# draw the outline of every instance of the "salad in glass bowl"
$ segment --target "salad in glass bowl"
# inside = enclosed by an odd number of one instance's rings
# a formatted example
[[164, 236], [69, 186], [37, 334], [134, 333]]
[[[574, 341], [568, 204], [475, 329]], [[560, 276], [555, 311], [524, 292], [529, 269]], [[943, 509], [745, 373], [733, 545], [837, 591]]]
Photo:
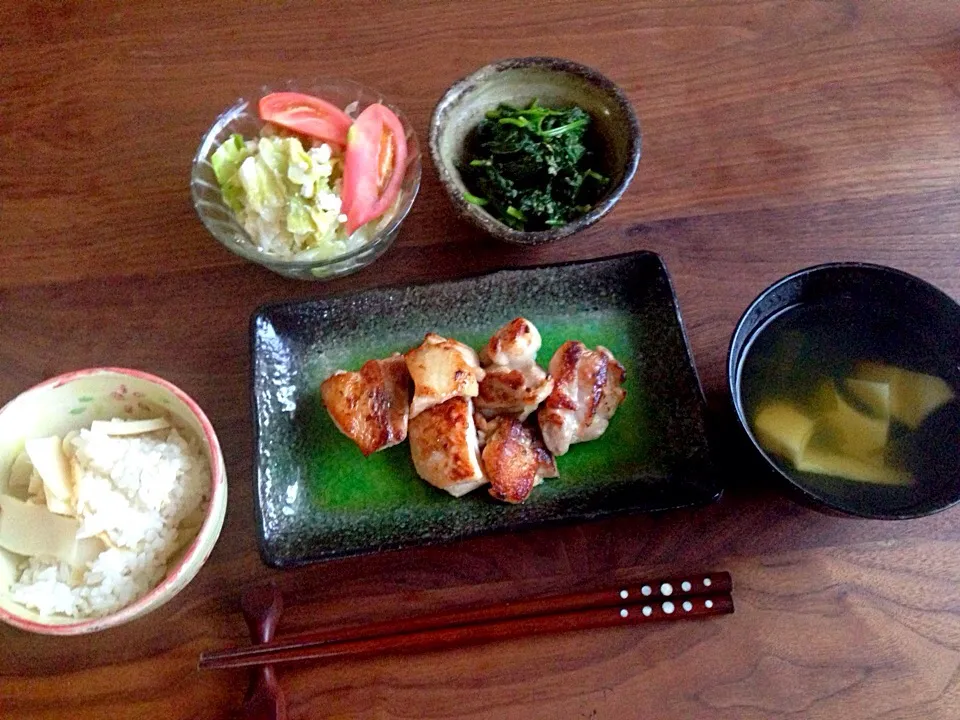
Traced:
[[284, 88], [262, 88], [253, 101], [242, 99], [222, 114], [205, 135], [194, 159], [190, 186], [196, 211], [207, 229], [232, 252], [290, 278], [328, 279], [357, 271], [379, 257], [391, 244], [418, 191], [421, 171], [420, 151], [415, 134], [406, 119], [378, 93], [351, 81], [337, 80], [316, 83], [302, 90], [291, 85]]

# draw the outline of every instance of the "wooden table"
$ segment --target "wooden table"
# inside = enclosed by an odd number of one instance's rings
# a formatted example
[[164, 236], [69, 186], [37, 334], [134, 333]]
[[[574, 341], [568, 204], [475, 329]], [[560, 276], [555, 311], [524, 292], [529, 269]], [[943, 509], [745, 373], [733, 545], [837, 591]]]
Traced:
[[[835, 259], [873, 260], [914, 272], [960, 298], [960, 5], [955, 0], [849, 1], [418, 2], [232, 3], [7, 2], [0, 7], [0, 401], [60, 371], [99, 365], [139, 367], [178, 383], [206, 409], [221, 437], [230, 483], [228, 517], [214, 555], [187, 590], [151, 617], [92, 637], [57, 640], [0, 628], [0, 716], [7, 718], [221, 718], [240, 704], [246, 673], [196, 671], [200, 650], [246, 641], [237, 599], [245, 588], [275, 580], [287, 595], [284, 630], [396, 617], [541, 592], [593, 587], [670, 570], [728, 569], [735, 575], [737, 614], [725, 619], [544, 637], [442, 653], [291, 667], [280, 672], [294, 718], [399, 718], [596, 719], [958, 718], [960, 708], [960, 509], [899, 524], [838, 519], [801, 508], [747, 474], [730, 455], [724, 361], [728, 339], [741, 310], [766, 284], [800, 267]], [[601, 256], [642, 247], [662, 253], [675, 282], [701, 376], [720, 427], [716, 442], [730, 489], [716, 506], [649, 517], [627, 517], [276, 572], [262, 566], [255, 547], [247, 321], [255, 306], [267, 300], [308, 298], [378, 285], [460, 276], [495, 268]], [[423, 141], [433, 105], [451, 81], [496, 58], [532, 54], [562, 55], [598, 68], [626, 89], [644, 126], [644, 155], [634, 184], [612, 214], [581, 237], [553, 246], [520, 250], [495, 244], [455, 219], [428, 159], [419, 197], [395, 247], [370, 270], [328, 285], [297, 283], [244, 262], [217, 245], [195, 218], [188, 192], [189, 164], [201, 134], [220, 110], [249, 89], [277, 79], [346, 76], [383, 89], [410, 116]]]

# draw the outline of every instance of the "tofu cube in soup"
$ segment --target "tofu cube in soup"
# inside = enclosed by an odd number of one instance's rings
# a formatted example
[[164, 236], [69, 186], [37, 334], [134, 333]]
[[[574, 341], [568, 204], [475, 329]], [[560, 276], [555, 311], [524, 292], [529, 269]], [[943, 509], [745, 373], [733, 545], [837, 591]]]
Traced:
[[477, 396], [480, 382], [484, 376], [477, 354], [473, 349], [455, 340], [445, 338], [435, 333], [428, 333], [421, 345], [407, 352], [405, 357], [408, 370], [414, 385], [414, 394], [410, 410], [410, 417], [414, 418], [426, 410], [456, 397], [472, 398]]
[[383, 360], [371, 360], [365, 363], [359, 371], [338, 371], [321, 383], [320, 392], [323, 402], [335, 424], [341, 432], [355, 442], [365, 456], [400, 443], [407, 437], [410, 408], [410, 379], [403, 355], [396, 354]]
[[409, 435], [412, 459], [418, 475], [433, 486], [446, 491], [455, 497], [459, 497], [473, 490], [487, 482], [481, 466], [477, 431], [474, 420], [472, 400], [462, 397], [455, 397], [442, 403], [432, 406], [410, 420]]

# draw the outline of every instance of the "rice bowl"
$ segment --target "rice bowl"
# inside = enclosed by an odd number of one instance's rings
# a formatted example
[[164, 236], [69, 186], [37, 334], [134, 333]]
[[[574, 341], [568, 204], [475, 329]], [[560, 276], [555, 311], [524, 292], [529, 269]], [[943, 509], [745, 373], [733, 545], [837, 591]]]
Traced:
[[[51, 634], [80, 634], [115, 626], [147, 613], [170, 599], [195, 576], [216, 542], [226, 510], [226, 487], [222, 456], [213, 428], [196, 403], [169, 382], [138, 371], [108, 368], [80, 371], [55, 378], [25, 392], [0, 409], [0, 493], [7, 493], [13, 464], [30, 438], [63, 435], [77, 480], [73, 501], [81, 536], [102, 538], [105, 548], [81, 572], [51, 558], [19, 561], [16, 578], [0, 581], [0, 620], [25, 630]], [[103, 431], [107, 419], [136, 420], [167, 417], [170, 427], [118, 438]]]

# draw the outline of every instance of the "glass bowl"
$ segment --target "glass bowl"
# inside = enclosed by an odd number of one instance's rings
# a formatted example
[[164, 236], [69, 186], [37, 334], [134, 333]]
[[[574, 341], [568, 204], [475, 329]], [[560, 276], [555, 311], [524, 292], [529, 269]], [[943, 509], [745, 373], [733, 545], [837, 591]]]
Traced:
[[[418, 192], [421, 178], [421, 153], [416, 136], [408, 119], [377, 91], [349, 80], [329, 79], [306, 84], [298, 84], [291, 81], [279, 86], [264, 86], [247, 98], [241, 98], [219, 116], [203, 137], [192, 164], [190, 185], [194, 208], [207, 230], [231, 252], [286, 277], [307, 280], [327, 280], [355, 272], [372, 263], [390, 247]], [[321, 260], [288, 260], [262, 251], [238, 222], [232, 210], [225, 204], [210, 161], [211, 154], [234, 132], [246, 138], [258, 137], [264, 124], [259, 118], [256, 105], [260, 97], [277, 91], [292, 91], [315, 95], [344, 109], [354, 119], [364, 108], [375, 103], [387, 105], [398, 117], [405, 131], [408, 148], [408, 156], [400, 193], [394, 212], [379, 219], [375, 234], [367, 244], [341, 255]]]

